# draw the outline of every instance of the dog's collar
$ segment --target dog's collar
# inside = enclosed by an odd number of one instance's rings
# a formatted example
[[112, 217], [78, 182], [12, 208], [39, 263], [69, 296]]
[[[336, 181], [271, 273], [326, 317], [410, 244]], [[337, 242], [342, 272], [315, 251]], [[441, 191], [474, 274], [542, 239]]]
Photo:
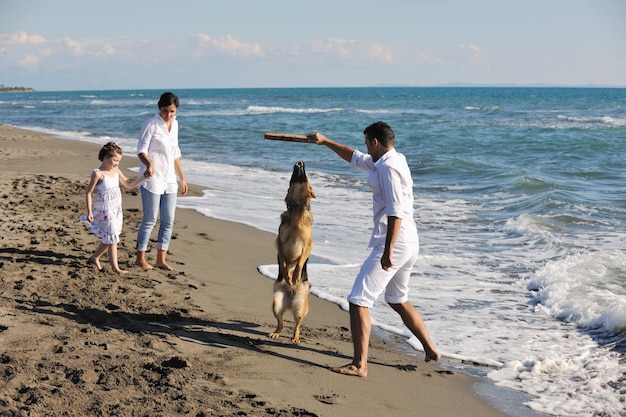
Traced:
[[290, 203], [292, 204], [287, 204], [287, 210], [289, 210], [303, 208], [307, 210], [310, 210], [310, 207], [307, 205], [303, 203]]

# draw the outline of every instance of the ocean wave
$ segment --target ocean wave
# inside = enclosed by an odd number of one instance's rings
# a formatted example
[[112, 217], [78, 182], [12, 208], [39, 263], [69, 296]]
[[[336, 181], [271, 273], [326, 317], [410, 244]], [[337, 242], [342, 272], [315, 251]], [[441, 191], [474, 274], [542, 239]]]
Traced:
[[[549, 415], [590, 417], [595, 416], [616, 417], [623, 416], [623, 404], [618, 393], [623, 383], [623, 372], [618, 365], [618, 358], [616, 354], [597, 356], [595, 344], [589, 342], [579, 346], [564, 355], [551, 350], [519, 360], [509, 361], [500, 368], [489, 373], [488, 376], [500, 386], [522, 391], [532, 396], [525, 404], [532, 409]], [[548, 382], [542, 378], [546, 375], [552, 375]], [[615, 387], [615, 391], [606, 387]]]
[[558, 115], [556, 119], [572, 122], [585, 124], [586, 123], [592, 123], [597, 124], [597, 123], [623, 127], [626, 126], [626, 118], [616, 118], [608, 116], [586, 117], [578, 117], [562, 115]]
[[[153, 114], [156, 110], [156, 104], [152, 101], [147, 100], [142, 103], [133, 98], [123, 99], [97, 98], [92, 98], [88, 96], [82, 98], [90, 99], [88, 102], [90, 106], [98, 107], [96, 106], [119, 107], [121, 108], [126, 107], [133, 107], [133, 108], [145, 106], [154, 108]], [[79, 101], [75, 102], [72, 102], [72, 105], [79, 106], [83, 106], [85, 102]]]
[[563, 259], [550, 261], [529, 280], [528, 287], [533, 292], [538, 303], [536, 310], [544, 312], [556, 318], [573, 323], [580, 327], [592, 330], [605, 329], [607, 337], [618, 331], [626, 330], [626, 254], [618, 252], [602, 253], [602, 252], [571, 255]]
[[265, 106], [248, 106], [246, 111], [251, 114], [258, 114], [281, 113], [296, 113], [308, 114], [323, 113], [340, 112], [344, 110], [341, 108], [331, 108], [327, 109], [315, 108], [293, 108]]
[[374, 110], [368, 109], [358, 109], [354, 112], [358, 113], [367, 114], [390, 114], [393, 112], [387, 109], [372, 109]]
[[468, 111], [476, 111], [486, 113], [496, 113], [501, 111], [501, 108], [498, 106], [485, 107], [471, 106], [465, 106], [464, 109]]
[[18, 109], [32, 109], [37, 108], [33, 105], [28, 105], [18, 102], [9, 102], [0, 100], [0, 105], [4, 106], [7, 105], [11, 106], [12, 110]]
[[191, 98], [193, 99], [187, 99], [183, 102], [186, 107], [187, 105], [192, 106], [196, 106], [211, 105], [216, 104], [216, 102], [212, 100], [201, 100], [195, 99]]

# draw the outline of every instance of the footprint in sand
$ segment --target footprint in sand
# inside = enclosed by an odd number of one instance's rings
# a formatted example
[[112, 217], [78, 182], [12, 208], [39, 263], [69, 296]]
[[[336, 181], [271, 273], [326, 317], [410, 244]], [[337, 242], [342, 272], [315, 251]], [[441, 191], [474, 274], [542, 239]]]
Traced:
[[338, 395], [333, 393], [334, 394], [324, 394], [314, 395], [314, 398], [320, 402], [324, 403], [325, 404], [336, 404], [339, 402], [338, 397]]

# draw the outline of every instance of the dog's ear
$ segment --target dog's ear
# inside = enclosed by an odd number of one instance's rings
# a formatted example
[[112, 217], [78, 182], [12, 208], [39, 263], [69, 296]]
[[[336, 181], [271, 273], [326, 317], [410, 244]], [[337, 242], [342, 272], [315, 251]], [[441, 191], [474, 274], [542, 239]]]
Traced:
[[309, 184], [308, 191], [309, 189], [309, 193], [311, 197], [312, 198], [316, 198], [316, 197], [311, 186]]

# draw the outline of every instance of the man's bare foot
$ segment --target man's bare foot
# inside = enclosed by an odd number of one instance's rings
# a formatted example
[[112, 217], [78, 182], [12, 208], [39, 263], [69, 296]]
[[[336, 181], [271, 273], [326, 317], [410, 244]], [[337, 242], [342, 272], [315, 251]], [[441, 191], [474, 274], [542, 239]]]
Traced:
[[153, 266], [148, 263], [144, 261], [137, 260], [134, 264], [140, 267], [145, 271], [152, 269], [153, 269]]
[[365, 378], [367, 375], [367, 371], [360, 368], [353, 364], [349, 364], [341, 367], [331, 367], [330, 370], [337, 373], [350, 376], [356, 376]]
[[95, 258], [91, 257], [88, 259], [88, 263], [93, 265], [96, 267], [98, 271], [102, 271], [103, 268], [102, 267], [100, 263], [98, 258]]
[[441, 354], [440, 354], [436, 351], [432, 350], [434, 351], [430, 351], [426, 352], [425, 361], [426, 362], [435, 361], [439, 361], [441, 358]]
[[164, 262], [162, 263], [156, 263], [155, 266], [157, 268], [169, 271], [175, 271], [175, 269], [168, 264]]
[[114, 271], [117, 272], [117, 273], [122, 275], [124, 274], [128, 274], [129, 272], [128, 270], [118, 269]]

